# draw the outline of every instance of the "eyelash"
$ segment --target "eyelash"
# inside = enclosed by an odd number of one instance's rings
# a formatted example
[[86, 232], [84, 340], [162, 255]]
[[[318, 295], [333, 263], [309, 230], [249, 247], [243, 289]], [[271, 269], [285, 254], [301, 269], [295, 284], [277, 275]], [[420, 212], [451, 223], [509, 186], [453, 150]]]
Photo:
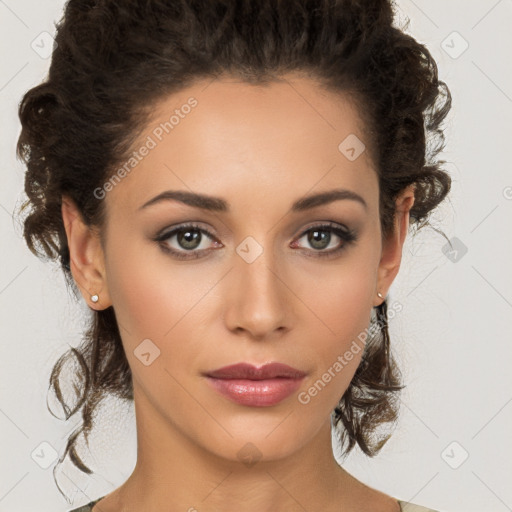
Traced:
[[[212, 234], [197, 224], [189, 223], [177, 227], [171, 230], [158, 235], [153, 238], [153, 242], [158, 242], [163, 251], [170, 254], [180, 260], [187, 260], [201, 258], [201, 252], [209, 250], [203, 250], [179, 251], [169, 248], [169, 246], [163, 243], [182, 231], [198, 231], [205, 235], [211, 239], [218, 242]], [[304, 231], [297, 239], [300, 239], [312, 231], [320, 231], [333, 233], [343, 240], [343, 244], [339, 248], [328, 250], [312, 250], [314, 255], [311, 257], [333, 257], [345, 250], [348, 246], [357, 241], [358, 237], [357, 233], [351, 229], [338, 227], [339, 225], [332, 223], [326, 223], [313, 226]]]

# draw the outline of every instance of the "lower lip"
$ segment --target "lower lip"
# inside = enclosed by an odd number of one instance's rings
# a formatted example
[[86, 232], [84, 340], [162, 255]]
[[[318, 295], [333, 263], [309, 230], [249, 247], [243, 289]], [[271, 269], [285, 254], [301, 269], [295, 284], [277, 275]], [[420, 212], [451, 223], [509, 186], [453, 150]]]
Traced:
[[224, 379], [208, 377], [207, 379], [214, 389], [227, 398], [239, 404], [248, 406], [259, 407], [272, 406], [277, 404], [289, 396], [300, 387], [302, 379], [282, 378], [276, 378], [261, 380], [235, 379]]

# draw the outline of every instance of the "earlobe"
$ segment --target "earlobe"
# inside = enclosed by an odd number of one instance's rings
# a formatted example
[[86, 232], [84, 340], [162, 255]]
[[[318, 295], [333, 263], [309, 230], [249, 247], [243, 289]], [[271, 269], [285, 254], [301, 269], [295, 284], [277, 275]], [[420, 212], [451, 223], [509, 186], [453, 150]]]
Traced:
[[88, 305], [92, 308], [92, 304], [101, 306], [92, 309], [104, 309], [111, 305], [105, 275], [104, 256], [98, 233], [84, 222], [81, 214], [73, 200], [63, 195], [61, 211], [69, 248], [71, 272], [76, 283]]
[[409, 228], [409, 214], [414, 202], [414, 191], [415, 189], [414, 184], [406, 188], [398, 197], [395, 202], [395, 214], [393, 232], [384, 240], [379, 265], [376, 287], [385, 297], [393, 281], [398, 273], [400, 267], [403, 247]]

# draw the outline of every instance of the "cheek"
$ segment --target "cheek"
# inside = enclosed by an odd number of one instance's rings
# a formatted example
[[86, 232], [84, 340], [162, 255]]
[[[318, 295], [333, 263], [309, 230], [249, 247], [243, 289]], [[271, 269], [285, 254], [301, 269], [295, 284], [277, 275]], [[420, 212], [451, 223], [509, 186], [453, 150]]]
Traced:
[[[211, 278], [211, 272], [192, 265], [188, 267], [167, 262], [165, 256], [159, 255], [153, 258], [154, 250], [146, 250], [145, 260], [140, 249], [130, 250], [129, 244], [125, 244], [122, 254], [112, 250], [107, 268], [109, 291], [119, 326], [123, 345], [134, 379], [146, 395], [157, 402], [173, 404], [173, 409], [180, 410], [190, 406], [190, 397], [183, 391], [178, 383], [182, 380], [178, 375], [185, 369], [193, 368], [200, 349], [192, 334], [198, 325], [198, 313], [201, 309], [201, 300], [215, 284]], [[144, 365], [143, 353], [149, 353], [150, 365]]]
[[295, 289], [299, 298], [309, 307], [311, 314], [307, 314], [308, 322], [317, 322], [333, 346], [352, 336], [368, 326], [375, 292], [375, 279], [376, 271], [370, 252], [355, 251], [347, 257], [332, 265], [309, 265], [300, 269], [297, 274], [301, 278], [295, 277]]
[[[131, 248], [126, 243], [122, 254], [112, 250], [110, 254], [110, 264], [107, 269], [109, 290], [120, 329], [123, 346], [135, 380], [152, 395], [172, 400], [175, 408], [182, 399], [184, 403], [188, 400], [173, 377], [181, 382], [183, 373], [198, 366], [198, 360], [204, 351], [202, 334], [209, 326], [202, 327], [212, 305], [212, 291], [220, 277], [209, 264], [177, 264], [168, 260], [166, 255], [155, 250]], [[142, 359], [144, 353], [157, 356], [149, 366], [144, 366]]]
[[128, 335], [132, 343], [145, 338], [153, 338], [164, 341], [180, 328], [183, 323], [187, 323], [189, 314], [200, 299], [215, 283], [209, 271], [200, 265], [183, 265], [170, 261], [159, 249], [143, 243], [133, 243], [127, 238], [124, 243], [112, 244], [107, 254], [106, 268], [110, 297], [115, 306], [116, 318], [125, 331], [122, 335]]
[[[300, 403], [331, 410], [347, 389], [361, 360], [371, 318], [375, 278], [370, 259], [366, 260], [362, 257], [357, 261], [344, 263], [332, 268], [328, 275], [315, 275], [317, 284], [310, 293], [307, 301], [314, 313], [308, 316], [310, 325], [311, 339], [315, 339], [315, 343], [311, 345], [313, 356], [318, 363], [313, 374], [305, 386], [303, 395], [298, 397]], [[313, 335], [316, 328], [317, 336]]]

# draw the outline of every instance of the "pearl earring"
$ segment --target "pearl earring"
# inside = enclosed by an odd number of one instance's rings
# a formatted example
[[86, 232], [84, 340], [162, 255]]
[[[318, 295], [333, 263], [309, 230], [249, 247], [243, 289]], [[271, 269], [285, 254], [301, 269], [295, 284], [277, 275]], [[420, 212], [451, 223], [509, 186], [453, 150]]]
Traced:
[[99, 298], [97, 294], [90, 296], [91, 301], [95, 303], [98, 302]]
[[384, 299], [384, 296], [379, 292], [377, 292], [378, 297], [382, 299]]

